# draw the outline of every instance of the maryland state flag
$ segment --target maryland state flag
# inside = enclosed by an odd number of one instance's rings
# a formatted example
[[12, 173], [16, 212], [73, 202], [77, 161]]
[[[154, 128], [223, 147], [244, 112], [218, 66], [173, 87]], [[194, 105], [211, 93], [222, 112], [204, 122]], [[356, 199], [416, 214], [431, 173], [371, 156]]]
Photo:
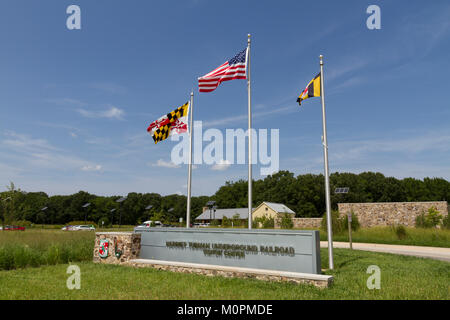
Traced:
[[189, 101], [184, 104], [173, 111], [163, 116], [151, 123], [147, 130], [152, 136], [156, 144], [161, 141], [167, 139], [170, 135], [175, 134], [180, 134], [188, 131], [187, 122], [188, 124]]
[[320, 97], [321, 95], [321, 75], [320, 73], [314, 77], [308, 84], [304, 90], [300, 95], [297, 100], [297, 101], [301, 106], [301, 102], [306, 99], [312, 97]]

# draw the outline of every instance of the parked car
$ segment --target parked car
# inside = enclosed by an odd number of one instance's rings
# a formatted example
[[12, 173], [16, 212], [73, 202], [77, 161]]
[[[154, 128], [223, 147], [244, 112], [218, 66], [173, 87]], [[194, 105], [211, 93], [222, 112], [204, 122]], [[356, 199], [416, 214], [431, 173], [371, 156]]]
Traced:
[[144, 221], [142, 225], [139, 226], [143, 226], [148, 227], [153, 226], [162, 226], [162, 223], [160, 221], [156, 221], [148, 220], [149, 221]]
[[75, 226], [74, 229], [76, 231], [95, 231], [95, 227], [91, 225], [77, 225], [79, 226]]
[[14, 226], [8, 225], [9, 226], [5, 226], [4, 230], [7, 231], [25, 231], [25, 227], [18, 226]]
[[62, 229], [60, 230], [65, 231], [74, 231], [76, 226], [69, 225], [67, 226], [62, 227]]

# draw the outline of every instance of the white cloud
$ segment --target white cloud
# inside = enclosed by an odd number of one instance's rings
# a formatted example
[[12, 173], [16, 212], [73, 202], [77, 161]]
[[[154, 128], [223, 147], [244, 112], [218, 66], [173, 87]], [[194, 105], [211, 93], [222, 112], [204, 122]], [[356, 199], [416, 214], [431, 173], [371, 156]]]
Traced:
[[155, 163], [157, 164], [152, 164], [150, 165], [158, 167], [173, 168], [178, 168], [181, 166], [176, 164], [170, 161], [169, 162], [162, 160], [164, 159], [160, 159]]
[[35, 151], [50, 150], [58, 150], [58, 149], [49, 144], [45, 139], [35, 139], [27, 135], [17, 133], [13, 131], [6, 131], [5, 134], [8, 138], [2, 141], [4, 142], [2, 143], [15, 149], [31, 152]]
[[211, 167], [211, 170], [218, 171], [223, 171], [228, 169], [231, 165], [230, 161], [226, 160], [220, 160], [219, 163], [216, 164]]
[[125, 114], [123, 110], [114, 106], [110, 106], [109, 109], [102, 111], [91, 111], [84, 109], [77, 109], [77, 113], [78, 112], [83, 116], [90, 118], [105, 118], [122, 120], [123, 119], [123, 115]]
[[100, 165], [86, 165], [81, 168], [82, 171], [92, 171], [97, 172], [102, 170], [102, 166]]

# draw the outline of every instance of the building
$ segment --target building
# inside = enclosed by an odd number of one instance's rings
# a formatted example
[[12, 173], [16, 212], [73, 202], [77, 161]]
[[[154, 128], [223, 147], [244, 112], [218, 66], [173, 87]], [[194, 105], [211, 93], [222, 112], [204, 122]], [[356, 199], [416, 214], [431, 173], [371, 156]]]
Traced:
[[295, 212], [293, 211], [285, 205], [284, 204], [267, 202], [263, 202], [253, 211], [252, 215], [252, 219], [253, 219], [264, 216], [264, 215], [268, 217], [268, 218], [272, 218], [276, 219], [280, 214], [289, 214], [293, 219], [295, 216]]
[[[238, 220], [247, 221], [248, 219], [248, 208], [232, 208], [211, 210], [207, 207], [203, 207], [203, 212], [195, 220], [196, 223], [209, 223], [213, 220], [219, 220], [220, 225], [224, 217], [228, 219], [232, 219], [238, 216]], [[275, 219], [279, 214], [283, 214], [285, 213], [289, 214], [293, 217], [295, 216], [295, 212], [283, 204], [267, 202], [262, 202], [257, 208], [253, 210], [252, 219], [266, 215], [267, 217]]]
[[248, 208], [232, 208], [211, 210], [207, 207], [204, 207], [202, 214], [198, 216], [195, 220], [196, 223], [209, 223], [213, 220], [219, 220], [221, 225], [224, 216], [228, 219], [233, 219], [234, 217], [238, 217], [238, 220], [243, 220], [248, 221]]

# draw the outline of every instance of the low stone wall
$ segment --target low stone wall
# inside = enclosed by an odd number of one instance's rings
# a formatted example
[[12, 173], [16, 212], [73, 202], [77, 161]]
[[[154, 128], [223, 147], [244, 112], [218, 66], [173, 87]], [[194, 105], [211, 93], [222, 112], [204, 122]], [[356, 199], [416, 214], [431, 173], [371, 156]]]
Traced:
[[434, 207], [444, 216], [448, 215], [448, 205], [446, 201], [435, 201], [433, 202], [396, 202], [374, 203], [339, 203], [338, 207], [340, 215], [344, 215], [353, 211], [358, 218], [361, 227], [385, 226], [401, 224], [410, 227], [414, 227], [416, 217], [423, 212], [427, 212], [429, 208]]
[[260, 270], [256, 269], [232, 267], [226, 266], [206, 265], [178, 262], [172, 262], [155, 260], [138, 259], [128, 261], [127, 264], [134, 267], [150, 267], [158, 270], [162, 270], [174, 272], [189, 273], [194, 273], [209, 276], [220, 276], [230, 278], [251, 278], [265, 281], [286, 282], [297, 284], [306, 284], [313, 285], [319, 288], [328, 288], [333, 283], [333, 277], [328, 275], [321, 275], [300, 273], [266, 270]]
[[[321, 225], [322, 218], [292, 218], [294, 228], [299, 229], [313, 229], [317, 230], [320, 229]], [[274, 226], [276, 229], [280, 229], [280, 223], [275, 218], [275, 222]]]
[[120, 264], [125, 263], [132, 259], [137, 259], [139, 256], [141, 245], [141, 234], [138, 234], [130, 232], [98, 232], [96, 235], [93, 257], [93, 261], [96, 263], [113, 264]]

